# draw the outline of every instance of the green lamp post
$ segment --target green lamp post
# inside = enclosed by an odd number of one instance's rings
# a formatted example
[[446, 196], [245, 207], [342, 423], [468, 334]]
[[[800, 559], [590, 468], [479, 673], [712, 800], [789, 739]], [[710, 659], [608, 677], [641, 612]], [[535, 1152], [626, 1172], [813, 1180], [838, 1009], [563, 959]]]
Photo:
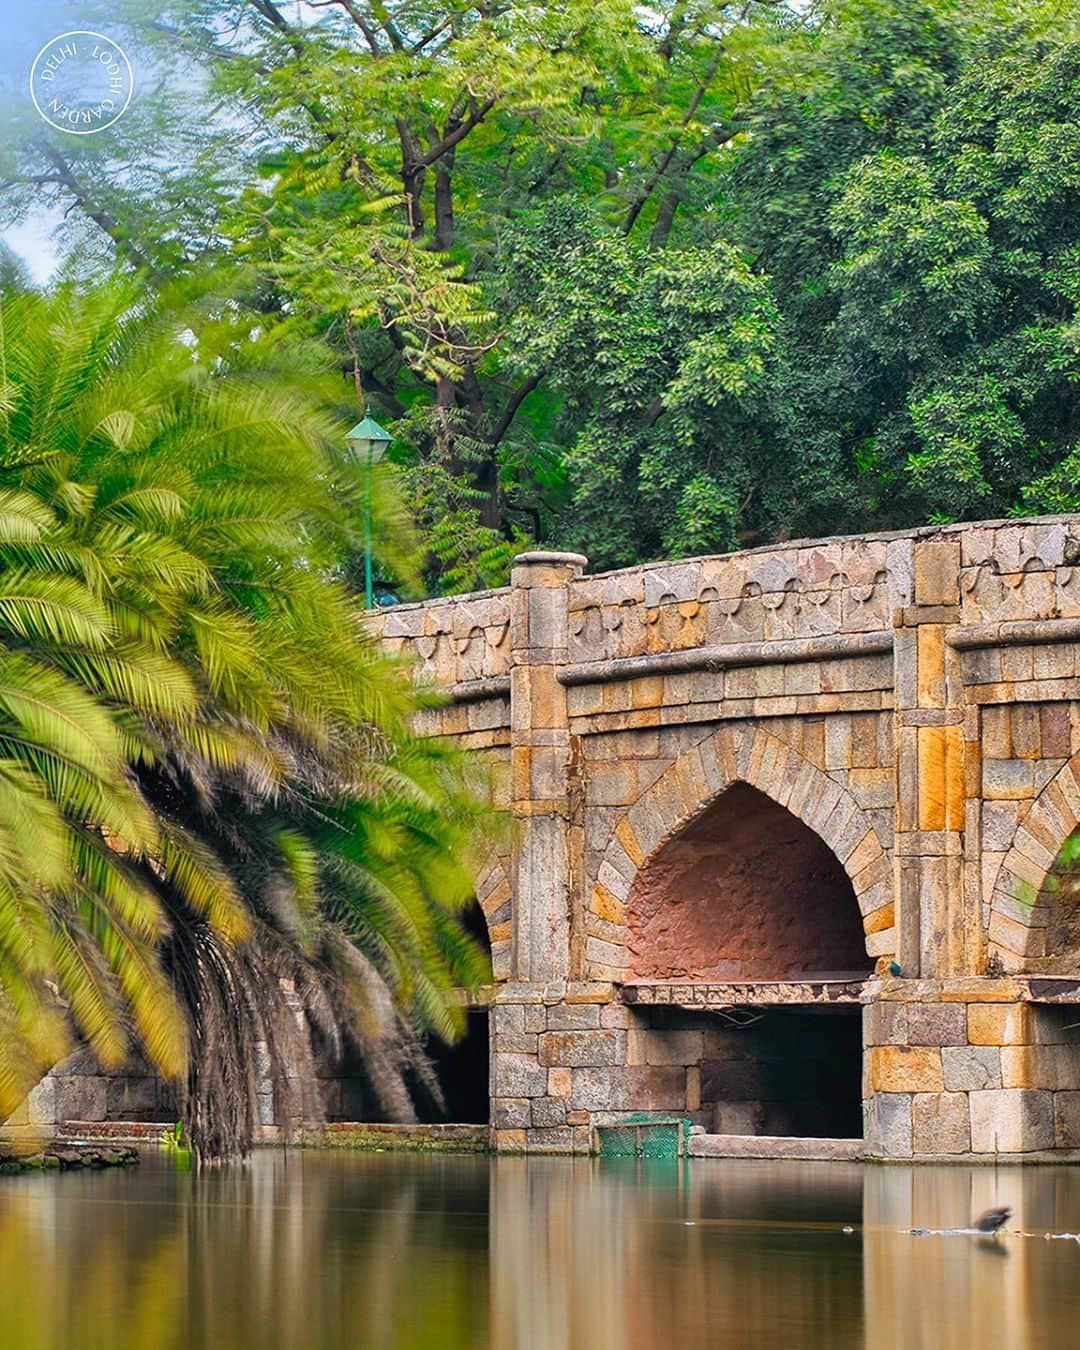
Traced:
[[347, 433], [345, 438], [359, 463], [363, 464], [366, 470], [363, 526], [364, 532], [364, 558], [365, 608], [370, 609], [373, 604], [371, 505], [371, 471], [374, 465], [381, 460], [392, 440], [391, 435], [370, 416], [366, 416]]

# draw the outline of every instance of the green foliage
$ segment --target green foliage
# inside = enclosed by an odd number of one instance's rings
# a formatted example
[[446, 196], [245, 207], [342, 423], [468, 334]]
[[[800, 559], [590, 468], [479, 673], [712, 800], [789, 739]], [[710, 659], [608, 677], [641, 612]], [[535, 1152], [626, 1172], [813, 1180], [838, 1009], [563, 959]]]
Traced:
[[[61, 1053], [64, 1028], [41, 983], [52, 980], [78, 1027], [106, 1064], [123, 1057], [128, 1020], [156, 1066], [185, 1084], [196, 1145], [213, 1153], [246, 1145], [254, 1119], [213, 1094], [221, 1087], [253, 1100], [255, 1040], [274, 1039], [272, 1023], [296, 1025], [278, 986], [287, 977], [355, 1040], [457, 1033], [448, 990], [483, 975], [483, 960], [456, 920], [472, 893], [466, 855], [481, 810], [453, 753], [408, 731], [425, 698], [367, 637], [354, 597], [336, 580], [355, 546], [361, 474], [338, 456], [345, 427], [325, 410], [317, 353], [271, 343], [214, 298], [155, 297], [130, 281], [95, 288], [4, 295], [0, 372], [0, 1013], [3, 1017], [0, 1105], [9, 1110], [34, 1073]], [[388, 483], [374, 494], [375, 525], [398, 516]], [[238, 1046], [232, 999], [243, 1003], [251, 1038]], [[391, 1012], [375, 1036], [370, 1006], [383, 998]], [[224, 983], [190, 978], [211, 963]]]
[[1020, 511], [1067, 510], [1079, 505], [1077, 397], [1080, 167], [1080, 20], [1053, 0], [967, 5], [954, 0], [817, 0], [816, 4], [596, 3], [443, 6], [337, 0], [296, 9], [265, 0], [179, 0], [165, 19], [138, 0], [108, 7], [145, 60], [196, 92], [163, 126], [148, 101], [91, 146], [14, 133], [4, 143], [1, 200], [16, 217], [43, 198], [67, 210], [79, 267], [90, 268], [103, 243], [159, 280], [209, 257], [245, 264], [233, 288], [267, 335], [321, 337], [333, 349], [350, 393], [358, 386], [393, 430], [406, 501], [425, 539], [424, 581], [436, 591], [500, 583], [515, 549], [533, 540], [583, 548], [598, 565], [778, 538]]

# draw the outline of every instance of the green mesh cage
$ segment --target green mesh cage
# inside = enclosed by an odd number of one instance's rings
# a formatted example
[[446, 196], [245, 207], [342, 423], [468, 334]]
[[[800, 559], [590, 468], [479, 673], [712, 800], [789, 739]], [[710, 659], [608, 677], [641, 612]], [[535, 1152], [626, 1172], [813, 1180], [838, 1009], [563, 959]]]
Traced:
[[668, 1159], [684, 1156], [690, 1125], [688, 1120], [673, 1117], [631, 1116], [624, 1120], [595, 1127], [595, 1152], [603, 1157]]

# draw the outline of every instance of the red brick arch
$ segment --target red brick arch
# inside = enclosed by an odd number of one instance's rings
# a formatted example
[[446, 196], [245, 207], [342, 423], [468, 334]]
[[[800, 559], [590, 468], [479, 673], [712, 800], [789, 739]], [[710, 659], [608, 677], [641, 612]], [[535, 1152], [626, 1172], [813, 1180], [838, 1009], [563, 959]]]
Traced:
[[593, 979], [621, 979], [627, 968], [629, 932], [625, 909], [636, 876], [646, 862], [735, 782], [747, 783], [783, 807], [812, 830], [828, 845], [851, 881], [862, 918], [869, 956], [891, 955], [895, 950], [893, 878], [891, 860], [870, 820], [843, 785], [759, 725], [723, 725], [697, 745], [685, 751], [624, 815], [608, 842], [592, 886], [586, 928], [586, 963]]

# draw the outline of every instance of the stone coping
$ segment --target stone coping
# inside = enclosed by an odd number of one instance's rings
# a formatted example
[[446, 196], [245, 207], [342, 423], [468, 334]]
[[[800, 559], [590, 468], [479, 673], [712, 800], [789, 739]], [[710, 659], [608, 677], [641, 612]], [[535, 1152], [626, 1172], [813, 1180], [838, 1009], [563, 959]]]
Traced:
[[862, 1161], [866, 1156], [866, 1145], [862, 1139], [852, 1139], [714, 1134], [691, 1135], [687, 1145], [690, 1157], [733, 1158], [772, 1160], [785, 1159], [809, 1161]]
[[671, 1006], [692, 1010], [746, 1006], [790, 1006], [848, 1004], [860, 1004], [867, 981], [867, 976], [852, 975], [819, 980], [714, 982], [654, 981], [627, 983], [622, 986], [622, 1001], [629, 1006]]
[[898, 977], [868, 980], [863, 991], [863, 1002], [882, 1000], [903, 1002], [1080, 1004], [1080, 974], [1063, 976], [1055, 975], [1025, 974], [1021, 975], [968, 977], [940, 981]]

